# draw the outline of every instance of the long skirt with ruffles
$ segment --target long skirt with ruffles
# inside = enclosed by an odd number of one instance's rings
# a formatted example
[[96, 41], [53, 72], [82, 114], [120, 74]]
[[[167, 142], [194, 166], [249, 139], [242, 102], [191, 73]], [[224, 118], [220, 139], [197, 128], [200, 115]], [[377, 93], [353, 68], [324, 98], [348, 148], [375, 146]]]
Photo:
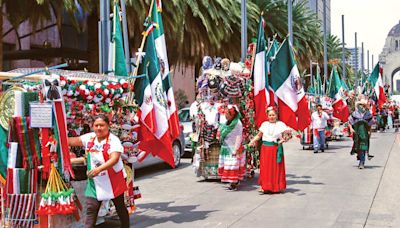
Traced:
[[234, 157], [232, 154], [229, 148], [225, 146], [221, 146], [221, 149], [219, 159], [218, 170], [218, 174], [221, 178], [221, 182], [236, 183], [239, 181], [243, 180], [246, 170], [246, 154], [242, 152], [239, 156], [235, 155]]
[[283, 192], [286, 188], [286, 175], [285, 170], [284, 155], [280, 163], [277, 162], [277, 153], [278, 147], [277, 145], [271, 146], [265, 145], [263, 144], [261, 148], [260, 161], [260, 173], [258, 182], [261, 187], [263, 191], [276, 192]]

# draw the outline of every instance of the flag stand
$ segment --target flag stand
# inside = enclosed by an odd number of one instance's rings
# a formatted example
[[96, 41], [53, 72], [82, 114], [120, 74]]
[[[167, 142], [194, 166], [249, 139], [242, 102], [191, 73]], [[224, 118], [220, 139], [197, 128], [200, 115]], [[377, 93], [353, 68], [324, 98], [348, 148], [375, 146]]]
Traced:
[[[143, 50], [145, 43], [146, 39], [148, 35], [147, 33], [144, 33], [140, 47], [138, 51], [135, 67], [133, 74], [133, 76], [136, 76], [138, 72], [139, 66], [141, 59], [142, 50]], [[130, 90], [129, 95], [127, 101], [128, 105], [133, 104], [133, 87], [135, 80], [135, 78], [130, 78], [129, 81], [128, 80]], [[152, 16], [151, 15], [152, 9], [154, 4], [154, 0], [152, 0], [150, 6], [150, 7], [147, 18]]]

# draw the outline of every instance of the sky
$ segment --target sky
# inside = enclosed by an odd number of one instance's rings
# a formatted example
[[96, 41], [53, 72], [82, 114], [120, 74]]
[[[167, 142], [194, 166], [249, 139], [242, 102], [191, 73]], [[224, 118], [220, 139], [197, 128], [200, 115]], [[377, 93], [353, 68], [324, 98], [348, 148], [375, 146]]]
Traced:
[[361, 42], [364, 42], [365, 60], [365, 64], [367, 64], [367, 49], [370, 53], [370, 57], [374, 53], [374, 62], [378, 62], [378, 57], [384, 46], [387, 35], [392, 27], [399, 23], [400, 19], [400, 0], [331, 0], [331, 33], [339, 37], [341, 41], [342, 35], [342, 28], [341, 15], [344, 15], [345, 25], [345, 39], [346, 47], [355, 47], [355, 37], [354, 33], [357, 32], [357, 42], [359, 47], [361, 47]]

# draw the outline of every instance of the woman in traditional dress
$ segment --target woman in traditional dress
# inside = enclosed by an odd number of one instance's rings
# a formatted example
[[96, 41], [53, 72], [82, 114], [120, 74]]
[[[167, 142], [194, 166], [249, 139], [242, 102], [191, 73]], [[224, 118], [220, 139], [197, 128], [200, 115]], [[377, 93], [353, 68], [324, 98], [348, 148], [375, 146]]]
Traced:
[[242, 149], [242, 135], [243, 129], [239, 113], [234, 106], [229, 105], [226, 110], [225, 114], [227, 121], [225, 124], [221, 124], [219, 128], [219, 138], [221, 145], [219, 160], [218, 170], [218, 174], [221, 178], [221, 181], [230, 184], [228, 188], [230, 190], [236, 190], [239, 183], [243, 178], [245, 174], [245, 160], [246, 156]]
[[350, 115], [349, 122], [349, 126], [350, 130], [353, 135], [353, 145], [351, 155], [357, 154], [357, 160], [359, 160], [359, 164], [358, 168], [363, 170], [365, 163], [365, 158], [367, 154], [370, 161], [374, 156], [369, 153], [369, 147], [371, 131], [371, 127], [373, 123], [373, 117], [369, 111], [367, 107], [367, 101], [363, 99], [359, 100], [361, 101], [356, 102], [356, 110]]
[[78, 137], [73, 137], [68, 139], [69, 146], [84, 146], [86, 151], [88, 176], [87, 186], [85, 192], [87, 208], [85, 224], [85, 228], [91, 228], [95, 226], [99, 209], [103, 200], [112, 200], [116, 208], [117, 213], [121, 222], [121, 227], [129, 227], [129, 215], [124, 202], [124, 193], [127, 188], [124, 177], [123, 166], [121, 158], [121, 153], [123, 153], [124, 149], [118, 137], [109, 132], [109, 120], [107, 116], [103, 115], [99, 115], [94, 118], [93, 126], [94, 132], [89, 133]]
[[264, 194], [267, 193], [275, 193], [284, 192], [286, 188], [286, 177], [282, 143], [286, 142], [291, 137], [290, 130], [285, 123], [277, 120], [278, 114], [277, 110], [272, 107], [267, 108], [268, 120], [262, 123], [258, 133], [249, 144], [249, 146], [255, 146], [258, 141], [262, 138], [262, 144], [260, 156], [260, 174], [259, 178], [260, 192]]

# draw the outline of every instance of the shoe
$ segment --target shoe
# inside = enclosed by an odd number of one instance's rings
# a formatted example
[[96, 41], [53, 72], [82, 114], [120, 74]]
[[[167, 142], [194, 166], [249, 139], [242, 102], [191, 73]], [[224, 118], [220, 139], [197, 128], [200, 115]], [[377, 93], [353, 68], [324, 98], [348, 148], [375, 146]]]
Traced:
[[321, 152], [324, 152], [324, 149], [322, 149]]
[[315, 154], [319, 152], [318, 151], [314, 151]]
[[371, 160], [374, 156], [375, 155], [368, 155], [368, 160]]
[[358, 168], [360, 169], [364, 169], [364, 164], [360, 164]]
[[237, 184], [232, 184], [234, 183], [230, 184], [230, 187], [229, 185], [228, 190], [233, 191], [237, 191]]

